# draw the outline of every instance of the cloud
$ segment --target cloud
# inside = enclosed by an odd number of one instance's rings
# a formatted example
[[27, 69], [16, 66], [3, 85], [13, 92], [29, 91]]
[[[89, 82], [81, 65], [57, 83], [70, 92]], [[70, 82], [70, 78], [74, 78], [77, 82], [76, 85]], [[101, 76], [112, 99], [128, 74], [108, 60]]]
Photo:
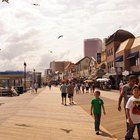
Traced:
[[[140, 26], [139, 22], [140, 18], [139, 12], [140, 6], [139, 0], [99, 0], [101, 1], [95, 0], [48, 0], [50, 1], [42, 0], [17, 0], [19, 1], [10, 0], [10, 4], [1, 3], [0, 8], [1, 8], [0, 17], [1, 17], [0, 22], [0, 44], [2, 51], [0, 51], [0, 60], [1, 70], [16, 70], [23, 69], [23, 62], [27, 60], [27, 68], [31, 70], [36, 67], [39, 71], [43, 71], [42, 69], [49, 67], [49, 62], [53, 60], [67, 60], [75, 62], [79, 60], [83, 57], [83, 42], [85, 38], [93, 38], [93, 37], [102, 39], [110, 35], [120, 28], [125, 29], [133, 33], [134, 35], [139, 36], [140, 34]], [[58, 40], [57, 37], [62, 33], [64, 37]], [[41, 6], [34, 6], [33, 3], [39, 3]], [[49, 53], [49, 50], [53, 51], [53, 55]]]

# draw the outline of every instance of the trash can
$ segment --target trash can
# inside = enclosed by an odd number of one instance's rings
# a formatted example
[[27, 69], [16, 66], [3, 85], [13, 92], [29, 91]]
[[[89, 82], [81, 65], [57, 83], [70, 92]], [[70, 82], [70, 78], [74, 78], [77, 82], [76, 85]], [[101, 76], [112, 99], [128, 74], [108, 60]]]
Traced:
[[15, 87], [16, 90], [18, 94], [22, 94], [23, 92], [23, 87], [21, 86], [17, 86], [19, 87]]

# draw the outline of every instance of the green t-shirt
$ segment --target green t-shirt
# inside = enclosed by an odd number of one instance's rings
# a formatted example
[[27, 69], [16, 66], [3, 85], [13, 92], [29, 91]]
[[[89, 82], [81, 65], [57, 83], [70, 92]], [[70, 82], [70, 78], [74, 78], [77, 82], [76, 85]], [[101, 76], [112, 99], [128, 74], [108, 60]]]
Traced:
[[104, 103], [102, 99], [98, 98], [100, 99], [93, 99], [91, 103], [93, 107], [93, 113], [97, 115], [97, 114], [101, 115], [101, 108]]

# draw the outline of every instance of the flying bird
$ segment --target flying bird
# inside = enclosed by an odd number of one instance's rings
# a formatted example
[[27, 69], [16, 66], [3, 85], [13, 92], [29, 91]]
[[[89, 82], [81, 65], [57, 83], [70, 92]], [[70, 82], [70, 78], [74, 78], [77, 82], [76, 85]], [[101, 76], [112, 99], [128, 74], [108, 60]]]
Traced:
[[53, 51], [49, 50], [50, 53], [53, 53]]
[[59, 39], [64, 36], [62, 35], [60, 35], [59, 37], [58, 35], [58, 39]]
[[9, 5], [9, 0], [2, 0], [3, 3], [4, 1], [8, 3]]
[[33, 3], [34, 6], [40, 6], [40, 4]]
[[65, 133], [69, 133], [73, 130], [69, 129], [71, 130], [65, 129], [60, 128], [62, 129], [60, 130], [67, 132]]

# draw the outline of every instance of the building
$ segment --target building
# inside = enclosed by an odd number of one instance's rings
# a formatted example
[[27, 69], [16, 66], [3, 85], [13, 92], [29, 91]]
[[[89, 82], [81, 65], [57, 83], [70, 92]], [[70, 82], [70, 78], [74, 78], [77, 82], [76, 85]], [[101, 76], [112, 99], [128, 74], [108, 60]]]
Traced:
[[84, 42], [84, 57], [87, 57], [85, 56], [92, 58], [90, 57], [94, 57], [97, 62], [99, 61], [97, 60], [101, 61], [99, 60], [100, 58], [100, 54], [102, 50], [102, 41], [100, 39], [96, 38], [93, 38], [89, 39], [85, 39]]
[[107, 58], [106, 57], [107, 63], [107, 69], [108, 73], [114, 73], [116, 72], [115, 67], [115, 62], [116, 52], [121, 43], [130, 38], [135, 38], [134, 35], [127, 31], [123, 30], [119, 30], [117, 31], [108, 38], [106, 40], [105, 44], [106, 48], [106, 52]]
[[140, 75], [140, 37], [138, 37], [134, 39], [129, 39], [120, 44], [120, 45], [116, 53], [116, 57], [115, 60], [117, 73], [118, 75], [122, 75], [126, 76], [130, 74], [136, 75]]
[[130, 71], [130, 66], [129, 62], [127, 58], [130, 53], [130, 50], [132, 45], [134, 41], [134, 37], [133, 39], [128, 39], [120, 44], [120, 45], [117, 51], [116, 52], [115, 64], [116, 68], [117, 75], [123, 75], [121, 74], [125, 71]]
[[[25, 82], [24, 75], [25, 73], [22, 71], [7, 71], [3, 72], [0, 72], [0, 87], [9, 87], [13, 86], [15, 87], [19, 86], [17, 87], [21, 86], [23, 87]], [[30, 72], [26, 72], [26, 88], [30, 88], [32, 80], [32, 74]]]
[[129, 61], [127, 61], [130, 67], [129, 72], [130, 70], [130, 74], [139, 75], [140, 75], [140, 36], [136, 38], [135, 39], [132, 46], [131, 47], [129, 54], [127, 57], [127, 60]]
[[116, 72], [116, 65], [115, 61], [116, 55], [116, 51], [117, 51], [119, 47], [122, 42], [126, 41], [126, 40], [131, 38], [131, 39], [135, 38], [135, 36], [129, 32], [124, 30], [119, 30], [117, 31], [106, 39], [105, 41], [106, 53], [107, 70], [108, 73], [110, 73], [112, 80], [112, 86], [113, 84], [114, 88], [118, 88], [119, 80], [118, 81], [118, 76]]
[[[104, 38], [102, 46], [101, 59], [101, 63], [97, 63], [96, 68], [96, 72], [97, 70], [96, 75], [98, 77], [103, 77], [103, 74], [104, 76], [107, 72], [107, 66], [106, 57], [107, 59], [106, 54], [106, 49], [105, 44], [105, 40]], [[108, 78], [107, 76], [106, 78]]]
[[89, 76], [90, 65], [90, 61], [91, 59], [90, 58], [86, 56], [87, 57], [85, 57], [80, 60], [75, 64], [76, 66], [76, 77], [79, 78], [84, 78]]
[[95, 58], [91, 57], [89, 64], [89, 77], [88, 78], [93, 80], [97, 78], [96, 75], [97, 77], [96, 73], [97, 75], [97, 69], [96, 71], [97, 64], [97, 60], [96, 62]]
[[50, 64], [50, 68], [52, 71], [52, 73], [54, 73], [58, 71], [59, 73], [63, 73], [65, 68], [70, 62], [71, 61], [52, 61]]
[[72, 80], [72, 79], [76, 78], [76, 73], [75, 75], [76, 69], [76, 65], [75, 64], [70, 62], [65, 68], [64, 79], [68, 80]]
[[53, 69], [45, 69], [43, 78], [43, 82], [46, 83], [47, 83], [52, 80], [53, 75], [52, 70]]
[[35, 83], [37, 83], [39, 88], [41, 88], [42, 80], [41, 74], [43, 73], [40, 72], [37, 72], [33, 73], [33, 78], [34, 76]]

